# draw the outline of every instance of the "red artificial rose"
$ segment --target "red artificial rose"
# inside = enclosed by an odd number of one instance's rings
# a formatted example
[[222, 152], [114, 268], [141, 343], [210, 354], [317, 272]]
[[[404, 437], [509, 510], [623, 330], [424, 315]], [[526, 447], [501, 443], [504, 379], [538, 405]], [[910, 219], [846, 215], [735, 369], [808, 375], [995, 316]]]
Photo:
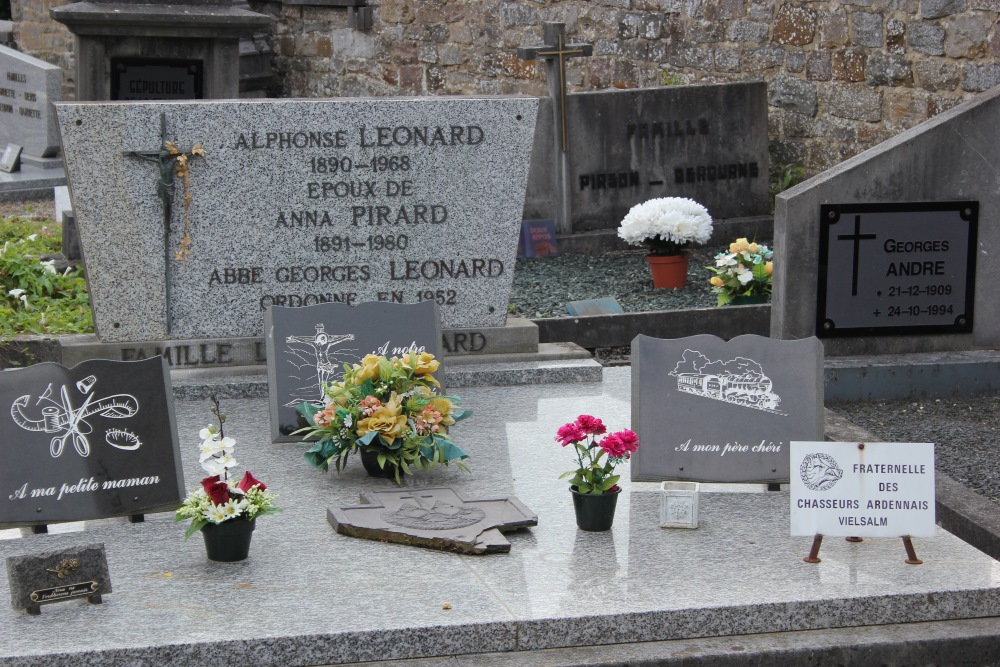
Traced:
[[559, 428], [555, 440], [565, 447], [568, 444], [582, 441], [586, 436], [585, 432], [575, 423], [569, 423]]
[[200, 481], [206, 493], [209, 493], [209, 490], [213, 484], [220, 481], [220, 475], [216, 475], [207, 477]]
[[264, 491], [268, 488], [264, 483], [254, 478], [250, 471], [246, 471], [244, 476], [236, 486], [245, 493], [255, 486], [258, 486], [260, 491]]
[[577, 419], [576, 423], [585, 433], [596, 435], [601, 435], [606, 432], [606, 428], [601, 419], [588, 415], [580, 415]]
[[229, 488], [227, 482], [217, 481], [205, 489], [211, 501], [216, 505], [222, 505], [227, 503], [230, 499]]

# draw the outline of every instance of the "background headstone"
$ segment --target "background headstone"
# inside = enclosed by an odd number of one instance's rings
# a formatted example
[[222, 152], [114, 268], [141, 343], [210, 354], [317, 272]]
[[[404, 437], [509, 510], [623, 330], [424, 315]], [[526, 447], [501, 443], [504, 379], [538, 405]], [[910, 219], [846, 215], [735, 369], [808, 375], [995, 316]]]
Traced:
[[[984, 257], [1000, 244], [1000, 227], [988, 212], [1000, 210], [1000, 195], [995, 176], [995, 165], [1000, 163], [1000, 144], [995, 139], [995, 129], [1000, 123], [1000, 88], [994, 88], [971, 100], [955, 107], [778, 195], [775, 202], [773, 295], [771, 305], [771, 337], [798, 340], [816, 334], [821, 206], [884, 203], [979, 201], [980, 220], [975, 251]], [[989, 263], [978, 261], [975, 280], [974, 327], [971, 333], [940, 333], [824, 338], [825, 355], [897, 354], [953, 350], [994, 349], [1000, 346], [1000, 305], [994, 297]], [[924, 256], [910, 254], [912, 260], [925, 260]], [[907, 259], [906, 253], [901, 253], [900, 261]]]
[[[272, 441], [302, 440], [290, 434], [308, 424], [295, 409], [301, 402], [323, 403], [322, 385], [342, 379], [345, 365], [357, 363], [368, 354], [390, 357], [401, 357], [411, 352], [429, 352], [442, 362], [440, 329], [436, 304], [429, 302], [414, 304], [398, 304], [371, 302], [353, 306], [331, 303], [299, 308], [271, 307], [265, 314], [265, 324]], [[444, 373], [434, 376], [441, 382]]]
[[171, 389], [165, 360], [160, 357], [138, 362], [88, 361], [69, 369], [53, 362], [0, 372], [0, 526], [43, 524], [141, 514], [176, 508], [184, 494]]
[[823, 349], [816, 337], [799, 341], [778, 341], [754, 335], [743, 335], [727, 342], [711, 334], [668, 340], [639, 335], [632, 343], [632, 426], [643, 444], [632, 457], [631, 476], [632, 481], [659, 481], [669, 479], [723, 482], [773, 482], [789, 480], [789, 441], [822, 438], [824, 432], [823, 409]]
[[[442, 327], [503, 326], [506, 316], [538, 100], [527, 98], [426, 98], [408, 99], [100, 104], [65, 104], [58, 107], [77, 223], [85, 256], [97, 335], [105, 341], [260, 335], [266, 306], [300, 306], [330, 301], [354, 304], [366, 301], [415, 302], [434, 300], [440, 307]], [[157, 192], [161, 166], [132, 153], [159, 151], [165, 138], [185, 151], [202, 142], [207, 155], [190, 159], [191, 256], [185, 263], [174, 258], [182, 234], [184, 211], [181, 179], [176, 179], [168, 252], [165, 262], [163, 206]]]
[[61, 101], [62, 79], [62, 70], [57, 66], [0, 45], [0, 147], [12, 142], [24, 147], [24, 155], [45, 158], [57, 156], [60, 146], [58, 129], [52, 103]]

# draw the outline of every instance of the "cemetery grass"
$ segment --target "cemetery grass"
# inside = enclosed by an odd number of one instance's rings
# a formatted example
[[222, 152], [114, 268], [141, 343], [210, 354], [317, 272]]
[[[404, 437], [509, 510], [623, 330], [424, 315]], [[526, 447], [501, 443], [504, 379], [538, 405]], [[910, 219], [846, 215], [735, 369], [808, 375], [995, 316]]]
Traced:
[[0, 338], [9, 339], [18, 334], [56, 334], [93, 332], [93, 325], [84, 276], [80, 270], [72, 268], [60, 272], [47, 260], [61, 251], [61, 230], [53, 218], [52, 201], [32, 202], [4, 203], [0, 211]]

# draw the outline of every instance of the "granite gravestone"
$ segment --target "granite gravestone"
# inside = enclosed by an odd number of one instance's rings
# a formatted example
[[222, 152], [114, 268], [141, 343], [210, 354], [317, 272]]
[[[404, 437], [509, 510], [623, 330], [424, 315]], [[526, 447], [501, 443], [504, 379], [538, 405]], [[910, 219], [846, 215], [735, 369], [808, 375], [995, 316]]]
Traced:
[[503, 537], [502, 532], [538, 525], [537, 516], [515, 497], [481, 498], [467, 498], [459, 491], [450, 487], [362, 492], [360, 505], [328, 509], [328, 521], [340, 534], [382, 541], [386, 541], [470, 554], [510, 552], [510, 543]]
[[103, 543], [6, 558], [6, 564], [11, 596], [12, 607], [32, 615], [41, 614], [40, 605], [82, 598], [93, 604], [101, 604], [103, 595], [113, 592]]
[[943, 203], [823, 205], [820, 211], [820, 266], [817, 311], [817, 333], [820, 337], [932, 333], [970, 333], [973, 329], [974, 287], [977, 248], [978, 202], [941, 202]]
[[631, 207], [652, 198], [671, 196], [691, 198], [707, 207], [714, 219], [768, 214], [769, 210], [766, 83], [762, 82], [736, 83], [580, 93], [567, 96], [567, 132], [569, 139], [569, 171], [573, 232], [617, 227]]
[[[1000, 144], [994, 139], [1000, 118], [1000, 87], [995, 87], [776, 196], [774, 223], [775, 251], [770, 335], [774, 338], [798, 339], [820, 334], [817, 324], [821, 209], [824, 205], [851, 206], [942, 202], [977, 202], [984, 216], [973, 245], [981, 260], [1000, 244], [1000, 225], [988, 224], [987, 212], [1000, 209], [1000, 193], [993, 175], [1000, 160]], [[997, 349], [1000, 344], [1000, 306], [993, 295], [988, 262], [979, 261], [966, 289], [975, 289], [973, 327], [970, 333], [933, 331], [913, 334], [901, 329], [894, 335], [855, 335], [823, 338], [826, 357]], [[905, 280], [887, 285], [904, 293], [868, 309], [855, 314], [869, 319], [858, 328], [868, 327], [873, 320], [886, 321], [887, 306], [898, 306], [900, 323], [928, 317], [927, 307], [944, 306], [951, 305], [953, 319], [959, 303], [943, 301], [924, 291], [928, 286], [948, 287], [950, 283]], [[928, 241], [932, 244], [887, 253], [884, 238], [876, 250], [870, 240], [859, 240], [859, 253], [881, 252], [885, 281], [889, 262], [936, 262], [942, 252], [933, 250], [937, 230], [924, 228], [931, 236], [902, 238], [906, 241]], [[837, 241], [843, 252], [848, 251], [845, 273], [853, 266], [854, 241]], [[835, 234], [854, 236], [854, 217], [846, 215], [847, 230]], [[862, 217], [860, 236], [868, 234], [869, 217]], [[843, 288], [854, 288], [849, 273]]]
[[290, 434], [308, 424], [295, 409], [302, 402], [323, 403], [323, 385], [342, 379], [345, 365], [357, 363], [368, 354], [390, 357], [428, 352], [441, 359], [441, 340], [437, 304], [427, 301], [415, 304], [366, 303], [355, 306], [330, 303], [300, 308], [272, 307], [265, 312], [265, 336], [267, 348], [271, 435], [273, 441], [301, 440]]
[[8, 144], [0, 158], [0, 171], [11, 173], [18, 171], [20, 164], [20, 160], [23, 147], [16, 144]]
[[[97, 334], [104, 342], [260, 335], [266, 307], [381, 301], [401, 303], [436, 302], [445, 328], [504, 326], [538, 100], [527, 98], [398, 99], [101, 104], [62, 104], [58, 109], [82, 248], [87, 258], [89, 284]], [[165, 150], [167, 141], [189, 155], [200, 142], [207, 154], [189, 158], [187, 178], [174, 177], [173, 195], [156, 184], [170, 179], [177, 160]], [[175, 259], [183, 247], [191, 250], [186, 260]]]
[[816, 337], [799, 341], [777, 341], [754, 335], [742, 335], [728, 342], [710, 334], [670, 340], [639, 336], [632, 343], [632, 424], [643, 444], [632, 457], [631, 476], [632, 481], [658, 481], [668, 479], [716, 482], [777, 482], [789, 480], [789, 441], [794, 440], [817, 440], [823, 437], [823, 348]]
[[161, 357], [138, 362], [88, 361], [69, 369], [58, 364], [46, 363], [0, 373], [0, 513], [0, 527], [127, 516], [172, 509], [179, 504], [184, 493], [167, 362]]
[[61, 100], [62, 70], [58, 67], [6, 47], [0, 46], [0, 147], [12, 142], [23, 146], [25, 156], [48, 158], [58, 155], [60, 145], [58, 129], [52, 104]]

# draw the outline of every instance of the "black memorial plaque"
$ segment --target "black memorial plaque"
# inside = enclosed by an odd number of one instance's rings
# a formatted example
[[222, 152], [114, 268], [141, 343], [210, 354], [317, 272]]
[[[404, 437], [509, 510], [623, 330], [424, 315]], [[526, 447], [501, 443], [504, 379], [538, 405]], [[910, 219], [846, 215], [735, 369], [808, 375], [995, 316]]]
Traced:
[[70, 369], [58, 364], [47, 363], [0, 372], [0, 527], [86, 520], [170, 510], [179, 505], [184, 492], [168, 369], [162, 356], [130, 363], [91, 359]]
[[[357, 363], [368, 354], [400, 357], [410, 352], [429, 352], [441, 361], [441, 335], [437, 304], [431, 300], [413, 304], [403, 304], [387, 302], [369, 302], [353, 306], [341, 303], [326, 303], [302, 307], [269, 307], [265, 313], [265, 335], [269, 388], [271, 434], [273, 442], [301, 440], [290, 434], [308, 424], [295, 408], [302, 402], [323, 403], [322, 385], [343, 378], [345, 364]], [[435, 377], [443, 382], [439, 372]]]
[[123, 101], [203, 99], [203, 90], [204, 66], [201, 60], [172, 60], [121, 58], [116, 58], [111, 60], [111, 100]]
[[12, 607], [16, 610], [24, 611], [31, 615], [41, 614], [40, 605], [82, 598], [93, 604], [102, 604], [102, 596], [112, 591], [104, 544], [90, 544], [61, 550], [8, 557], [6, 562]]
[[924, 203], [821, 205], [820, 256], [816, 330], [819, 337], [954, 333], [972, 332], [977, 235], [978, 201]]

